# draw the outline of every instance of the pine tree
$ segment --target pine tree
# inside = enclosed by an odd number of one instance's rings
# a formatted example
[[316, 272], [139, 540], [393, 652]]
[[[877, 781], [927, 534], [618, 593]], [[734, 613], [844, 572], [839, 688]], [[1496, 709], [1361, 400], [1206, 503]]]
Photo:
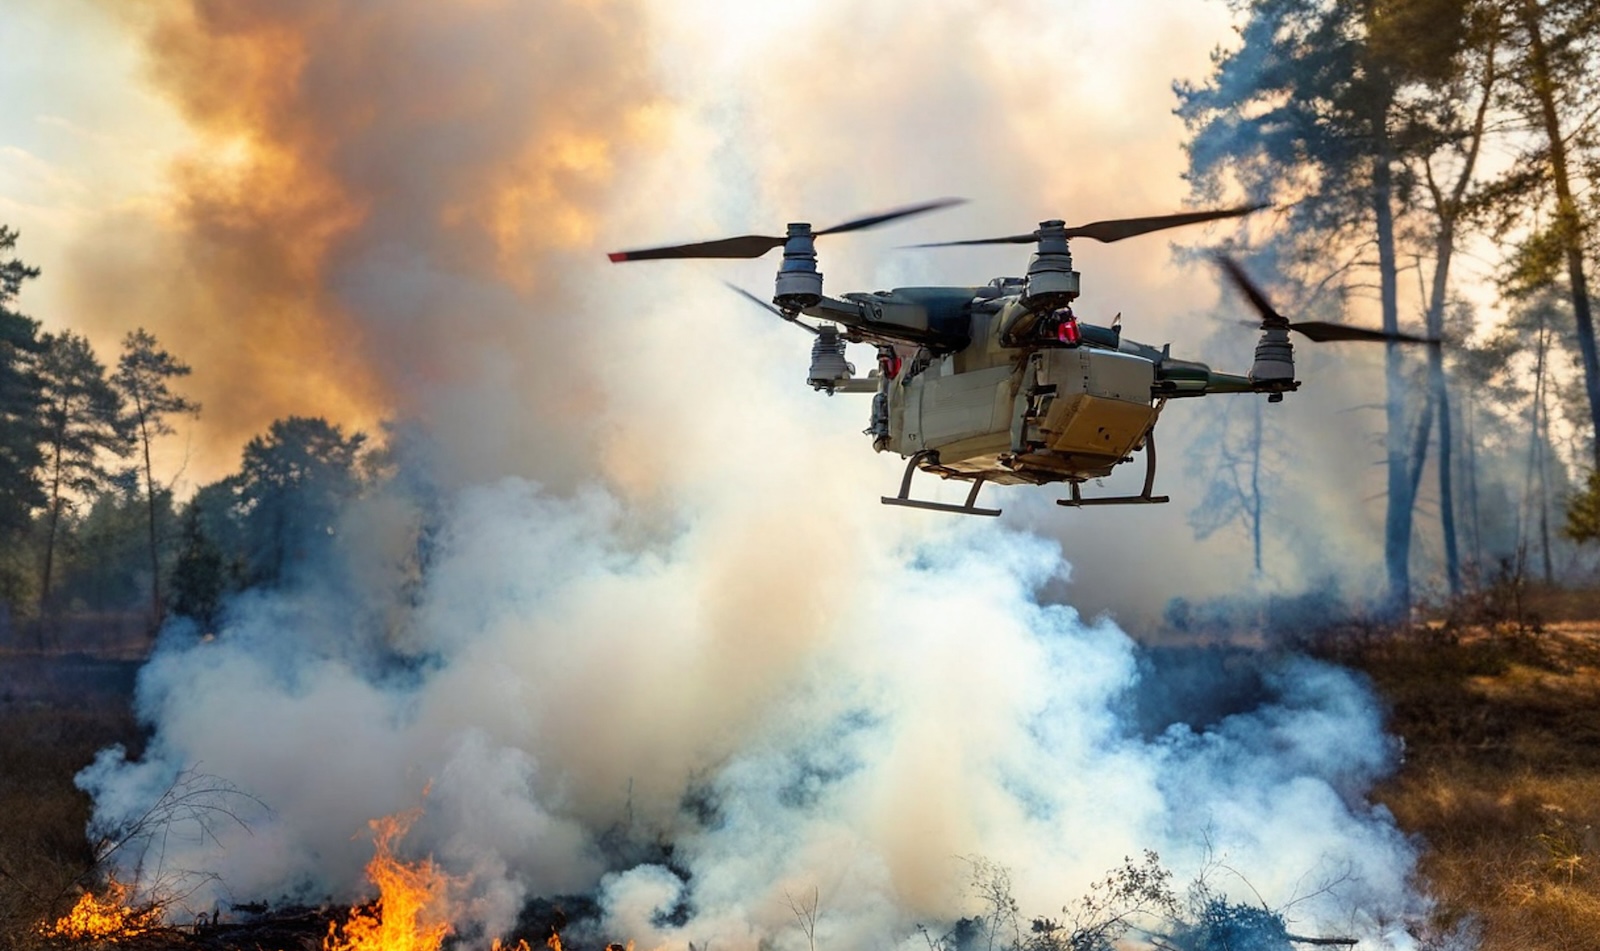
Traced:
[[[32, 363], [44, 344], [38, 337], [39, 323], [11, 309], [24, 283], [38, 276], [40, 271], [12, 258], [0, 262], [0, 543], [14, 546], [17, 534], [28, 527], [31, 512], [46, 503], [38, 473], [41, 463], [40, 382]], [[0, 224], [0, 254], [13, 251], [18, 233]]]
[[153, 473], [151, 446], [155, 438], [175, 432], [167, 419], [176, 414], [196, 415], [201, 410], [198, 404], [172, 392], [170, 382], [191, 372], [190, 368], [159, 347], [154, 336], [141, 328], [127, 335], [112, 383], [128, 406], [133, 436], [142, 455], [142, 473], [148, 505], [148, 550], [151, 574], [151, 622], [159, 626], [163, 612], [160, 555], [161, 528], [159, 524], [157, 498], [164, 487], [158, 486]]
[[42, 610], [50, 596], [55, 553], [62, 518], [74, 501], [100, 491], [110, 477], [102, 462], [109, 455], [124, 456], [129, 447], [122, 421], [122, 399], [106, 378], [106, 372], [86, 338], [69, 332], [44, 336], [46, 345], [37, 362], [44, 400], [43, 419], [45, 424], [43, 474], [46, 493], [46, 535], [39, 596]]

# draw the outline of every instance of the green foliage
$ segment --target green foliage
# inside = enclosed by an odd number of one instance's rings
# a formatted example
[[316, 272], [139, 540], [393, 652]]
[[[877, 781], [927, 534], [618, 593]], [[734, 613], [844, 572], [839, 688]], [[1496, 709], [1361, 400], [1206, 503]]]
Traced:
[[241, 469], [236, 482], [236, 509], [239, 514], [250, 583], [276, 583], [321, 557], [337, 532], [341, 510], [362, 488], [360, 464], [367, 436], [359, 432], [346, 436], [340, 427], [321, 418], [291, 417], [274, 421], [266, 435], [254, 438], [245, 447]]
[[216, 626], [225, 596], [238, 587], [242, 573], [238, 559], [231, 559], [205, 529], [204, 510], [201, 503], [191, 503], [184, 516], [177, 557], [169, 584], [171, 610], [178, 615], [191, 618], [208, 631]]
[[160, 552], [164, 541], [162, 511], [153, 501], [161, 494], [152, 467], [151, 445], [154, 439], [174, 432], [167, 419], [174, 414], [198, 415], [199, 405], [172, 391], [169, 381], [190, 374], [190, 367], [159, 347], [155, 337], [140, 327], [126, 336], [112, 384], [128, 404], [131, 415], [128, 423], [142, 455], [144, 481], [149, 505], [146, 510], [147, 550], [152, 581], [150, 593], [153, 618], [158, 621], [162, 613]]
[[[151, 505], [140, 488], [137, 471], [128, 469], [114, 475], [107, 490], [95, 495], [82, 516], [67, 521], [68, 545], [65, 551], [57, 593], [61, 600], [87, 610], [101, 612], [132, 611], [148, 599], [153, 579], [146, 555], [146, 521]], [[159, 489], [154, 506], [167, 519], [173, 518], [171, 492]], [[161, 564], [169, 567], [172, 553], [164, 551]]]
[[181, 515], [182, 528], [169, 581], [170, 609], [208, 628], [215, 627], [228, 595], [250, 586], [278, 584], [292, 579], [297, 572], [317, 565], [337, 536], [343, 508], [361, 492], [368, 481], [372, 458], [363, 433], [345, 434], [340, 427], [320, 418], [291, 417], [273, 422], [267, 433], [249, 441], [238, 473], [200, 488]]
[[[12, 306], [24, 283], [40, 273], [13, 257], [0, 261], [0, 547], [14, 546], [16, 534], [26, 528], [31, 511], [46, 503], [38, 473], [42, 458], [39, 446], [41, 432], [38, 414], [41, 403], [39, 380], [33, 369], [33, 357], [42, 349], [37, 322], [15, 311]], [[0, 224], [0, 254], [13, 251], [18, 232]]]
[[45, 335], [45, 347], [37, 362], [44, 400], [45, 448], [44, 472], [51, 505], [56, 507], [71, 493], [90, 494], [104, 487], [109, 475], [103, 463], [107, 455], [124, 455], [128, 451], [127, 433], [123, 425], [121, 397], [108, 381], [105, 370], [86, 338], [70, 332]]
[[1392, 74], [1431, 84], [1445, 84], [1457, 73], [1457, 58], [1467, 44], [1473, 24], [1471, 13], [1475, 0], [1377, 0], [1361, 4], [1373, 57]]
[[173, 379], [189, 375], [191, 368], [160, 347], [155, 337], [140, 327], [126, 336], [118, 365], [111, 382], [124, 398], [133, 416], [133, 423], [143, 443], [148, 447], [149, 439], [174, 432], [167, 418], [173, 415], [195, 415], [201, 410], [199, 405], [172, 391], [170, 384]]
[[1564, 531], [1567, 536], [1580, 543], [1600, 539], [1600, 468], [1590, 472], [1583, 489], [1571, 496], [1568, 501]]
[[110, 385], [103, 369], [86, 338], [69, 332], [45, 336], [46, 346], [37, 363], [43, 394], [44, 452], [43, 478], [47, 495], [46, 529], [40, 595], [42, 603], [51, 597], [57, 535], [63, 517], [81, 499], [102, 491], [109, 477], [102, 461], [108, 454], [123, 455], [128, 451], [127, 434], [123, 426], [121, 397]]
[[1513, 298], [1525, 298], [1556, 286], [1566, 265], [1566, 250], [1571, 240], [1570, 225], [1558, 221], [1547, 227], [1533, 230], [1515, 246], [1504, 285], [1506, 293]]

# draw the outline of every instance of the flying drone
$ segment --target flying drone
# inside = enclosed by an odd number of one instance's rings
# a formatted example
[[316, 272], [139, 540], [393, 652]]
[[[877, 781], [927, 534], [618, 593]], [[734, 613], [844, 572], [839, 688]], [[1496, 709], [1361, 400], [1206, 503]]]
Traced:
[[[1119, 318], [1107, 327], [1080, 322], [1071, 308], [1081, 291], [1068, 243], [1074, 238], [1110, 242], [1171, 228], [1239, 217], [1261, 205], [1102, 221], [1069, 228], [1063, 220], [1045, 220], [1032, 232], [1003, 237], [921, 244], [914, 247], [1032, 244], [1036, 246], [1024, 277], [998, 277], [981, 286], [919, 286], [825, 297], [814, 239], [876, 226], [960, 203], [960, 199], [942, 199], [867, 216], [815, 232], [809, 223], [790, 223], [784, 236], [755, 235], [610, 253], [610, 261], [756, 258], [783, 247], [771, 303], [731, 284], [730, 288], [814, 336], [807, 383], [817, 391], [873, 394], [868, 434], [876, 451], [893, 451], [907, 460], [899, 492], [883, 503], [961, 514], [997, 516], [1001, 510], [975, 505], [984, 484], [1068, 484], [1071, 495], [1060, 506], [1167, 503], [1169, 497], [1153, 495], [1156, 472], [1155, 426], [1168, 400], [1231, 393], [1262, 393], [1273, 403], [1297, 389], [1290, 330], [1313, 341], [1433, 342], [1424, 338], [1323, 321], [1292, 322], [1278, 313], [1235, 260], [1218, 255], [1222, 270], [1260, 315], [1261, 336], [1248, 374], [1225, 373], [1122, 336]], [[1141, 452], [1145, 462], [1144, 488], [1136, 495], [1084, 497], [1081, 485], [1133, 460]], [[973, 483], [963, 504], [911, 498], [912, 479], [918, 471]], [[860, 379], [845, 355], [847, 342], [875, 345], [877, 367]]]

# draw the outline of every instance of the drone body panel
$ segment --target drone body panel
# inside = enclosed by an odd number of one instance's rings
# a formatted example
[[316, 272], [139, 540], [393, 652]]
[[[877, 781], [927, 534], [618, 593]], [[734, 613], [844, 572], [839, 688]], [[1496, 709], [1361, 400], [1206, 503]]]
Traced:
[[982, 345], [977, 338], [967, 350], [932, 361], [923, 370], [908, 364], [888, 389], [890, 437], [886, 448], [906, 457], [933, 449], [939, 457], [923, 467], [948, 477], [973, 478], [1004, 484], [1040, 484], [1103, 477], [1141, 446], [1160, 413], [1151, 396], [1156, 369], [1149, 359], [1095, 347], [1061, 347], [1031, 351]]
[[987, 434], [1008, 434], [1010, 411], [1016, 387], [1014, 370], [1005, 366], [961, 371], [957, 369], [953, 356], [934, 361], [927, 369], [903, 379], [892, 387], [890, 396], [891, 448], [904, 456], [926, 449], [940, 449], [943, 454], [954, 444]]
[[1025, 442], [1070, 457], [1094, 457], [1120, 461], [1134, 451], [1155, 423], [1159, 411], [1150, 401], [1155, 368], [1149, 361], [1118, 352], [1082, 348], [1071, 350], [1044, 351], [1038, 372], [1038, 387], [1045, 391], [1037, 421], [1029, 424]]

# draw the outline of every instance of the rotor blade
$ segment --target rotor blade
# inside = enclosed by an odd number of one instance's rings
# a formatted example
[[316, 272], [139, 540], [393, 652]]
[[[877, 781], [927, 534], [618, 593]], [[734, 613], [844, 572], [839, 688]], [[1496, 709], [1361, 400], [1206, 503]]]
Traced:
[[773, 304], [759, 297], [753, 293], [731, 282], [723, 281], [726, 287], [762, 308], [785, 320], [789, 319], [780, 309]]
[[1403, 333], [1389, 333], [1384, 331], [1344, 324], [1320, 321], [1292, 322], [1289, 327], [1315, 342], [1352, 341], [1416, 343], [1429, 344], [1439, 344], [1439, 339], [1420, 337]]
[[[739, 237], [687, 244], [608, 253], [608, 258], [615, 263], [630, 261], [658, 259], [716, 259], [757, 258], [786, 243], [787, 236], [746, 235]], [[946, 198], [938, 200], [900, 208], [850, 221], [819, 232], [814, 232], [814, 236], [845, 232], [869, 228], [901, 218], [963, 203], [966, 199]]]
[[795, 315], [787, 314], [775, 305], [759, 297], [753, 293], [737, 285], [724, 281], [725, 286], [731, 290], [783, 320], [813, 334], [817, 334], [818, 330], [797, 320]]
[[[1266, 205], [1251, 205], [1236, 208], [1183, 213], [1170, 215], [1101, 221], [1066, 229], [1065, 235], [1068, 239], [1081, 237], [1107, 243], [1164, 229], [1240, 216], [1266, 207]], [[1029, 233], [995, 238], [929, 243], [907, 246], [913, 248], [1011, 244], [1030, 244], [1039, 240], [1040, 233], [1035, 231]]]
[[1277, 312], [1268, 300], [1235, 260], [1225, 254], [1216, 254], [1215, 259], [1239, 291], [1250, 301], [1262, 318], [1262, 326], [1290, 327], [1288, 320]]
[[850, 221], [815, 233], [818, 236], [837, 233], [841, 233], [873, 227], [897, 219], [957, 205], [967, 200], [959, 198], [946, 198], [904, 207]]
[[1038, 240], [1038, 231], [1006, 237], [927, 243], [904, 246], [908, 248], [923, 248], [1007, 244], [1032, 244]]
[[609, 253], [608, 258], [615, 263], [638, 260], [711, 258], [715, 259], [756, 258], [785, 243], [786, 237], [747, 235], [739, 237], [688, 244]]
[[1068, 238], [1082, 237], [1107, 243], [1156, 231], [1193, 224], [1242, 216], [1267, 206], [1258, 204], [1235, 208], [1126, 219], [1105, 220], [1067, 229], [1066, 234]]

